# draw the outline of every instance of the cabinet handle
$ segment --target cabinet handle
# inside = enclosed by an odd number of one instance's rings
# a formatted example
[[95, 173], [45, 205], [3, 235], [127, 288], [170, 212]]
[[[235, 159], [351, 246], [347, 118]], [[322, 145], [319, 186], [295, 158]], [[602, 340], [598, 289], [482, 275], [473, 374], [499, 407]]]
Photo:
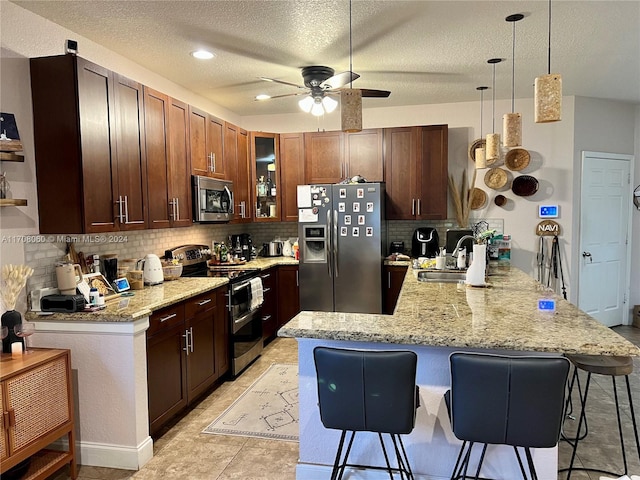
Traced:
[[174, 205], [175, 207], [175, 214], [174, 219], [176, 220], [180, 220], [180, 216], [179, 201], [179, 197], [178, 199], [176, 196]]
[[418, 199], [417, 202], [417, 215], [420, 216], [421, 214], [421, 199]]
[[415, 211], [416, 201], [415, 199], [412, 199], [412, 204], [411, 215], [413, 216], [415, 215]]
[[242, 201], [240, 204], [240, 215], [242, 219], [246, 218], [246, 206], [245, 201]]
[[185, 334], [181, 336], [184, 338], [185, 338], [185, 346], [183, 349], [183, 351], [185, 351], [187, 355], [188, 356], [190, 352], [189, 345], [190, 347], [189, 336], [189, 330], [185, 330]]
[[207, 171], [211, 172], [212, 170], [212, 161], [211, 156], [212, 158], [212, 154], [210, 151], [207, 155]]
[[198, 306], [202, 306], [207, 304], [211, 302], [212, 300], [213, 299], [209, 298], [202, 301], [203, 302], [198, 302]]
[[189, 330], [190, 348], [191, 353], [193, 353], [194, 349], [193, 332], [193, 327], [190, 327]]
[[271, 289], [271, 288], [264, 288], [263, 291], [263, 293], [267, 293], [272, 290]]
[[178, 314], [174, 313], [160, 319], [161, 324], [162, 323], [168, 320], [177, 316], [177, 315]]
[[118, 214], [117, 219], [120, 223], [124, 223], [124, 219], [123, 210], [122, 203], [123, 205], [122, 197], [120, 194], [116, 202], [118, 205], [118, 210], [119, 210]]
[[215, 172], [216, 170], [216, 157], [215, 153], [212, 153], [212, 171]]
[[126, 194], [124, 197], [124, 202], [125, 220], [125, 224], [127, 224], [129, 223], [128, 210], [128, 197]]
[[296, 286], [299, 287], [299, 272], [300, 271], [296, 270]]
[[388, 275], [388, 289], [392, 288], [391, 287], [391, 273], [389, 270]]
[[263, 279], [266, 279], [270, 277], [271, 275], [269, 272], [268, 274], [261, 275], [259, 276]]
[[273, 315], [267, 315], [263, 317], [262, 318], [263, 323], [264, 321], [268, 321], [272, 316]]

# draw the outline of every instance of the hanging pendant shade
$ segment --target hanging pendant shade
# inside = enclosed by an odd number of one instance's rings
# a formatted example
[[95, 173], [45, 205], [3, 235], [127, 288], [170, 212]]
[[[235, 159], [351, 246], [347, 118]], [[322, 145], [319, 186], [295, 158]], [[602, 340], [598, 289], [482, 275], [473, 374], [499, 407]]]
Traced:
[[548, 65], [547, 74], [539, 76], [535, 80], [534, 92], [535, 114], [535, 123], [547, 123], [561, 120], [562, 108], [562, 78], [560, 74], [555, 73], [551, 74], [551, 0], [549, 0], [548, 15]]
[[522, 118], [520, 113], [507, 113], [503, 115], [503, 129], [504, 147], [512, 147], [521, 146], [522, 142]]
[[511, 113], [503, 114], [503, 145], [506, 147], [514, 147], [521, 146], [522, 142], [522, 121], [521, 114], [515, 112], [515, 27], [516, 23], [525, 17], [521, 14], [514, 14], [506, 17], [505, 21], [512, 23], [512, 85], [511, 108]]
[[562, 78], [560, 74], [548, 74], [540, 76], [535, 79], [534, 101], [535, 103], [535, 123], [546, 123], [560, 121], [562, 112]]
[[493, 77], [492, 100], [492, 133], [486, 135], [486, 151], [485, 155], [487, 164], [490, 165], [496, 162], [500, 157], [500, 134], [495, 132], [495, 75], [496, 77], [495, 68], [496, 64], [503, 60], [499, 58], [488, 59], [488, 63], [493, 65]]
[[359, 89], [354, 89], [350, 88], [341, 90], [341, 116], [342, 132], [352, 133], [362, 131], [362, 91]]
[[[474, 150], [475, 165], [475, 169], [482, 169], [487, 167], [486, 158], [485, 142], [480, 141], [479, 145], [481, 145]], [[480, 113], [480, 138], [483, 139], [483, 96], [484, 90], [489, 88], [485, 86], [480, 86], [475, 89], [480, 91], [481, 95], [480, 106], [481, 106]]]

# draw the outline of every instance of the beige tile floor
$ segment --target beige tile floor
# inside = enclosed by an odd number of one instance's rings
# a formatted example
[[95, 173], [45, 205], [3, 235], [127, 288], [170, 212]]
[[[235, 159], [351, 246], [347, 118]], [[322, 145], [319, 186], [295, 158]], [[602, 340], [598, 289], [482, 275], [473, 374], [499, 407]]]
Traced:
[[[298, 454], [298, 443], [219, 435], [200, 435], [201, 431], [223, 411], [254, 381], [273, 363], [297, 363], [297, 346], [295, 340], [278, 338], [269, 344], [261, 357], [244, 372], [237, 380], [225, 382], [154, 440], [154, 458], [138, 472], [86, 466], [79, 466], [79, 480], [149, 480], [153, 479], [224, 480], [295, 480], [295, 470]], [[586, 465], [605, 465], [621, 472], [621, 463], [611, 381], [607, 378], [598, 378], [594, 375], [589, 395], [588, 414], [590, 434], [579, 448], [578, 461]], [[640, 461], [638, 453], [633, 446], [631, 423], [625, 393], [622, 402], [625, 407], [624, 427], [627, 434], [627, 453], [631, 474], [640, 475]], [[631, 380], [635, 411], [640, 414], [640, 358], [634, 360], [635, 368]], [[632, 327], [615, 327], [616, 331], [640, 346], [640, 330]], [[571, 452], [570, 446], [565, 442], [559, 442], [559, 465], [568, 466]], [[573, 472], [570, 479], [581, 480], [599, 480], [600, 473]], [[65, 480], [69, 478], [68, 471], [63, 470], [59, 473], [48, 480]], [[568, 435], [572, 430], [572, 421], [568, 419], [565, 425]], [[562, 480], [567, 478], [567, 473], [561, 473], [558, 478]], [[618, 390], [623, 393], [620, 384]]]

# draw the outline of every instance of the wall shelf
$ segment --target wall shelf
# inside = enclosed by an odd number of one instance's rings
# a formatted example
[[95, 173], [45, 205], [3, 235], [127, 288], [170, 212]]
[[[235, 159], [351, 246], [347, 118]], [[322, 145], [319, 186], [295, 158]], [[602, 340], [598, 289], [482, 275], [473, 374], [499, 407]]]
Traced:
[[0, 161], [25, 162], [24, 161], [24, 155], [18, 154], [11, 152], [0, 152]]
[[13, 206], [27, 206], [27, 200], [25, 199], [0, 199], [0, 207]]

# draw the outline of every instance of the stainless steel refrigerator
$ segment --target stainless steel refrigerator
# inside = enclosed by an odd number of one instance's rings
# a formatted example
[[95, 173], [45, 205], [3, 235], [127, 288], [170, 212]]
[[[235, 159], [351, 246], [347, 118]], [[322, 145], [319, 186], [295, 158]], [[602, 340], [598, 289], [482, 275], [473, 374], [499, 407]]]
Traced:
[[359, 313], [382, 313], [382, 294], [381, 290], [382, 266], [385, 253], [386, 225], [384, 218], [384, 183], [360, 183], [350, 185], [340, 184], [306, 185], [298, 186], [297, 196], [299, 217], [299, 238], [300, 252], [299, 275], [300, 306], [302, 310], [329, 311]]

